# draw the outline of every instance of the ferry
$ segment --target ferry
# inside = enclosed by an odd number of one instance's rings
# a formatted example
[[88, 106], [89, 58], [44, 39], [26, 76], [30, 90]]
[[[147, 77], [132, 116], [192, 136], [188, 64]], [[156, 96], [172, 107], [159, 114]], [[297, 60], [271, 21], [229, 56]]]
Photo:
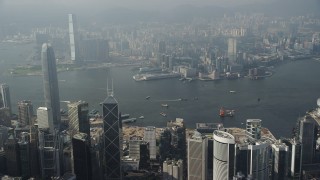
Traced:
[[234, 115], [235, 110], [225, 110], [222, 106], [219, 111], [219, 116], [222, 117], [233, 117]]
[[144, 119], [144, 116], [140, 116], [139, 119]]
[[236, 91], [231, 90], [228, 92], [232, 93], [236, 93]]
[[164, 117], [168, 116], [163, 112], [161, 112], [160, 115], [162, 115]]
[[136, 122], [137, 118], [131, 118], [123, 120], [122, 119], [122, 123], [131, 123]]
[[163, 79], [172, 78], [176, 78], [180, 76], [180, 74], [176, 73], [166, 73], [164, 74], [138, 74], [133, 76], [133, 79], [136, 81], [143, 81], [154, 80]]
[[161, 104], [162, 107], [169, 107], [169, 105], [167, 104]]
[[146, 100], [150, 99], [150, 96], [148, 96], [144, 99], [148, 99]]
[[130, 114], [122, 114], [121, 117], [122, 119], [126, 119], [129, 118]]

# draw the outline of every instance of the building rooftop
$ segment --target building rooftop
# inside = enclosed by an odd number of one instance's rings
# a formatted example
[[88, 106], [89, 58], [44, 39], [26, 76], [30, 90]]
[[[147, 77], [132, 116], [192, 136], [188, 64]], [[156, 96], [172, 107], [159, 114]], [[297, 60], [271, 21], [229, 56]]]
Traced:
[[85, 133], [78, 133], [74, 135], [73, 138], [76, 139], [84, 141], [87, 139], [88, 135]]
[[103, 104], [118, 104], [117, 100], [112, 96], [108, 96], [102, 103]]

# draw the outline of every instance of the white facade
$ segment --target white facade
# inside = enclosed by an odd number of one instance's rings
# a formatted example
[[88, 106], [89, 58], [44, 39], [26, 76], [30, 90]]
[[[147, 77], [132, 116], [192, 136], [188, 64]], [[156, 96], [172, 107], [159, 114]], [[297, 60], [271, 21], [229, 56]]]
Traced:
[[254, 179], [268, 179], [269, 173], [269, 165], [270, 151], [271, 147], [269, 143], [267, 142], [256, 142], [256, 144], [254, 145], [248, 145], [248, 149], [250, 152], [250, 167], [249, 171], [250, 173]]
[[37, 116], [38, 128], [41, 129], [45, 129], [49, 128], [49, 110], [45, 107], [39, 107], [37, 110]]
[[213, 179], [216, 180], [228, 180], [233, 177], [233, 173], [231, 170], [234, 166], [234, 161], [235, 155], [234, 150], [235, 152], [235, 140], [234, 136], [226, 132], [215, 130], [213, 134], [214, 143], [213, 154]]
[[79, 56], [78, 58], [79, 49], [78, 46], [77, 31], [77, 27], [76, 18], [74, 14], [68, 14], [69, 26], [69, 36], [70, 44], [71, 60], [73, 61], [78, 60]]
[[235, 38], [229, 38], [228, 41], [228, 57], [230, 62], [236, 62], [236, 54], [237, 50], [235, 49], [237, 49], [236, 45], [237, 47], [237, 42]]
[[183, 161], [181, 160], [176, 161], [172, 160], [167, 160], [163, 162], [163, 180], [183, 180]]
[[2, 99], [3, 107], [5, 108], [9, 108], [11, 113], [11, 104], [10, 95], [9, 86], [5, 84], [1, 84], [0, 87], [0, 91]]
[[156, 128], [152, 126], [149, 126], [145, 128], [144, 135], [144, 141], [148, 142], [149, 143], [150, 159], [156, 159]]
[[261, 124], [262, 120], [258, 119], [247, 119], [246, 124], [246, 132], [247, 136], [248, 136], [255, 139], [260, 139], [261, 137]]
[[188, 139], [188, 179], [191, 180], [206, 180], [207, 178], [207, 169], [208, 153], [207, 148], [208, 150], [208, 140], [206, 137], [202, 137], [200, 133], [196, 132], [195, 131], [195, 135], [192, 138]]

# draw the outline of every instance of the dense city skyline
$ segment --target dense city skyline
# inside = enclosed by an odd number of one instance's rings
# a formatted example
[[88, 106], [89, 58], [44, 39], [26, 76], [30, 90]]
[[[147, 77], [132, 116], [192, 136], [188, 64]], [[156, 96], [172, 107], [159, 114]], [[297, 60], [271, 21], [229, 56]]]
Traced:
[[296, 0], [247, 0], [239, 1], [205, 0], [200, 2], [192, 0], [163, 1], [157, 0], [88, 1], [38, 0], [23, 1], [19, 0], [0, 0], [0, 177], [14, 177], [42, 179], [88, 179], [124, 180], [128, 179], [183, 180], [242, 180], [255, 179], [259, 180], [308, 179], [320, 177], [320, 83], [319, 79], [320, 57], [320, 26], [319, 1], [311, 0], [306, 3]]

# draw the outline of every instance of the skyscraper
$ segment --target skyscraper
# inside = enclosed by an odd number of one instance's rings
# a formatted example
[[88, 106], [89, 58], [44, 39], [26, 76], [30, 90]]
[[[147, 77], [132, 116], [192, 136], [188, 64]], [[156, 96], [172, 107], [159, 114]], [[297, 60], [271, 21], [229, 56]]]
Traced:
[[8, 175], [13, 176], [20, 176], [21, 173], [20, 164], [19, 148], [17, 140], [12, 136], [14, 135], [10, 135], [6, 143], [4, 148], [6, 156], [7, 167], [7, 171]]
[[31, 102], [32, 101], [23, 100], [25, 101], [22, 101], [18, 102], [18, 120], [23, 126], [28, 125], [32, 125], [33, 123], [33, 106]]
[[45, 129], [49, 128], [49, 111], [47, 107], [39, 107], [37, 110], [37, 121], [39, 129]]
[[208, 139], [204, 136], [202, 136], [199, 132], [195, 131], [194, 135], [189, 139], [188, 140], [188, 161], [187, 166], [188, 164], [188, 179], [193, 180], [206, 180], [207, 178], [207, 171], [208, 151], [207, 147], [208, 145]]
[[313, 121], [310, 116], [307, 116], [300, 120], [300, 122], [299, 139], [301, 143], [301, 152], [302, 150], [301, 161], [302, 165], [305, 164], [309, 164], [314, 163], [316, 141], [317, 138], [315, 130], [315, 125]]
[[184, 169], [183, 160], [179, 159], [178, 161], [172, 160], [167, 159], [167, 160], [163, 162], [163, 180], [183, 180], [184, 175], [183, 174]]
[[149, 126], [145, 128], [144, 135], [144, 141], [148, 142], [149, 143], [150, 159], [151, 159], [155, 160], [156, 158], [156, 128], [152, 126]]
[[79, 132], [86, 133], [89, 137], [90, 135], [90, 127], [88, 115], [89, 110], [88, 105], [88, 103], [83, 101], [76, 101], [78, 102], [69, 103], [68, 106], [68, 111], [69, 125], [69, 129], [71, 137], [73, 137], [73, 135]]
[[12, 108], [11, 105], [10, 95], [9, 86], [6, 84], [1, 84], [0, 87], [0, 93], [1, 97], [0, 100], [1, 100], [0, 104], [0, 108], [8, 108], [10, 111], [10, 113], [12, 109], [10, 108]]
[[74, 168], [74, 173], [75, 173], [78, 180], [88, 180], [92, 179], [92, 170], [90, 154], [90, 136], [85, 133], [78, 133], [73, 136], [72, 141], [73, 150]]
[[279, 143], [272, 144], [272, 169], [271, 171], [273, 180], [281, 180], [286, 178], [288, 173], [288, 169], [289, 147], [284, 144], [285, 143], [277, 142]]
[[60, 103], [59, 92], [57, 74], [55, 57], [53, 49], [50, 44], [43, 44], [42, 49], [41, 57], [42, 61], [43, 81], [44, 87], [44, 94], [45, 104], [48, 109], [49, 115], [48, 113], [49, 126], [51, 133], [55, 129], [59, 129], [60, 127], [60, 120], [61, 122], [60, 113]]
[[234, 38], [229, 38], [228, 41], [228, 54], [229, 62], [234, 63], [236, 62], [237, 44], [237, 40]]
[[120, 139], [121, 141], [121, 134], [120, 136], [122, 125], [120, 121], [118, 109], [118, 104], [117, 100], [113, 97], [113, 93], [108, 91], [108, 96], [102, 104], [103, 110], [103, 124], [104, 132], [103, 136], [104, 142], [103, 147], [104, 161], [103, 159], [104, 169], [104, 179], [113, 180], [119, 180], [122, 178], [121, 167], [121, 144]]
[[[31, 176], [31, 166], [33, 166], [33, 164], [31, 164], [30, 157], [30, 144], [27, 139], [22, 139], [18, 142], [19, 146], [19, 150], [21, 171], [21, 175], [22, 177], [27, 179], [28, 178]], [[28, 134], [27, 132], [26, 134]]]
[[54, 177], [59, 177], [61, 174], [62, 170], [60, 169], [60, 165], [62, 153], [61, 153], [63, 149], [59, 135], [59, 131], [51, 132], [50, 133], [50, 129], [40, 129], [39, 132], [39, 147], [40, 167], [41, 175], [42, 179], [48, 179]]
[[215, 130], [213, 134], [214, 143], [213, 147], [214, 147], [213, 155], [214, 153], [213, 162], [213, 179], [216, 180], [227, 180], [232, 178], [234, 174], [234, 169], [235, 149], [235, 140], [234, 136], [226, 132]]
[[79, 60], [79, 55], [78, 38], [77, 23], [76, 18], [74, 14], [68, 14], [69, 28], [69, 33], [70, 45], [71, 59], [72, 61], [76, 61]]
[[255, 139], [257, 139], [257, 140], [261, 138], [261, 124], [262, 120], [258, 119], [247, 119], [246, 124], [246, 133], [248, 137]]

